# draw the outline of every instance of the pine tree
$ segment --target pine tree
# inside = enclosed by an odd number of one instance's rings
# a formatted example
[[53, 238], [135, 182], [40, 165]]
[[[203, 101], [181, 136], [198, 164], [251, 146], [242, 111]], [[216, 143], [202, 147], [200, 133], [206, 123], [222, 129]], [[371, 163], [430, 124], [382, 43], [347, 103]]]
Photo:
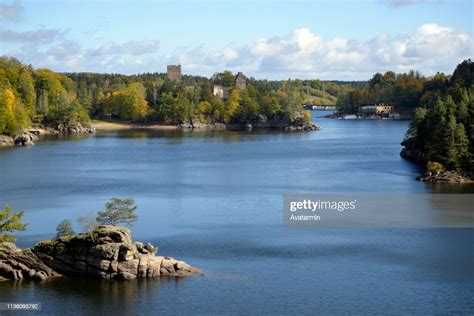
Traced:
[[65, 219], [60, 222], [56, 228], [56, 233], [57, 231], [56, 238], [58, 238], [66, 236], [70, 236], [75, 235], [75, 233], [73, 229], [72, 224], [70, 220]]
[[457, 127], [456, 121], [454, 115], [450, 114], [445, 130], [444, 146], [445, 164], [456, 170], [459, 166], [459, 159], [455, 136]]
[[115, 226], [119, 224], [124, 224], [129, 226], [139, 218], [135, 215], [135, 211], [137, 208], [133, 199], [127, 198], [113, 198], [105, 204], [106, 208], [106, 211], [99, 211], [96, 219], [99, 224], [106, 225], [111, 225]]
[[455, 132], [454, 136], [455, 140], [457, 156], [458, 160], [457, 165], [458, 168], [462, 167], [468, 169], [473, 167], [469, 165], [470, 156], [469, 147], [469, 140], [466, 133], [464, 125], [462, 123], [458, 123]]
[[9, 205], [5, 205], [3, 209], [0, 209], [0, 242], [12, 242], [16, 240], [16, 236], [7, 233], [15, 231], [24, 231], [27, 225], [21, 222], [24, 212], [22, 211], [17, 213], [13, 213], [13, 209]]

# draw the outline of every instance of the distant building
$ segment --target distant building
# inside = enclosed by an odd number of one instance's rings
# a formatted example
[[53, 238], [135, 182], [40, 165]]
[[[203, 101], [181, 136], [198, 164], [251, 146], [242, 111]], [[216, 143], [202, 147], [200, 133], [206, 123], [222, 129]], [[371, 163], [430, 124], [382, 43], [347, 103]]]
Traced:
[[231, 87], [226, 87], [219, 85], [214, 85], [213, 88], [213, 94], [223, 100], [227, 100], [230, 97]]
[[180, 81], [181, 79], [181, 65], [168, 65], [167, 68], [167, 78], [172, 81]]
[[394, 110], [394, 106], [388, 105], [384, 103], [370, 103], [372, 104], [367, 104], [361, 107], [361, 110], [363, 114], [368, 115], [389, 116]]
[[244, 73], [240, 72], [236, 75], [235, 80], [235, 84], [236, 88], [240, 89], [241, 90], [246, 88], [246, 77], [242, 74]]
[[[213, 95], [217, 96], [223, 100], [227, 100], [230, 96], [233, 87], [226, 87], [222, 85], [216, 83], [213, 87]], [[246, 87], [246, 78], [241, 71], [235, 77], [234, 83], [234, 87], [240, 90], [245, 89]]]

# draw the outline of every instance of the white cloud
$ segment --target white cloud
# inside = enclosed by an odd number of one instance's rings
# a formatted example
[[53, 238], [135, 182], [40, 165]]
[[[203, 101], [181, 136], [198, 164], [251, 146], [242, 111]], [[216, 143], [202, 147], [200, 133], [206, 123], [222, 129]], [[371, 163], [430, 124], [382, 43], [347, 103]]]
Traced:
[[416, 4], [425, 2], [428, 0], [386, 0], [386, 2], [389, 6], [399, 8], [397, 7], [402, 7]]
[[153, 41], [146, 40], [142, 41], [129, 41], [119, 44], [111, 41], [103, 44], [97, 49], [88, 51], [88, 55], [92, 57], [114, 55], [143, 55], [151, 53], [155, 53], [159, 47], [159, 41]]
[[22, 5], [20, 0], [16, 0], [9, 4], [0, 3], [0, 16], [1, 18], [6, 20], [15, 21], [19, 20], [22, 16], [24, 12], [24, 9]]
[[281, 78], [296, 77], [309, 78], [364, 79], [374, 72], [387, 70], [404, 71], [415, 69], [429, 75], [437, 71], [452, 72], [456, 64], [467, 58], [471, 57], [473, 53], [473, 41], [470, 35], [452, 28], [434, 24], [423, 24], [411, 33], [394, 37], [384, 33], [366, 41], [357, 41], [340, 37], [329, 39], [325, 39], [306, 28], [297, 29], [285, 36], [258, 40], [247, 45], [232, 49], [232, 55], [224, 54], [225, 50], [208, 53], [201, 50], [197, 51], [182, 52], [178, 55], [173, 56], [175, 60], [181, 62], [186, 70], [186, 63], [192, 60], [193, 71], [205, 71], [209, 69], [216, 71], [226, 68], [236, 71], [246, 71], [258, 77]]
[[25, 31], [21, 32], [17, 31], [7, 30], [0, 29], [0, 42], [19, 43], [50, 43], [59, 38], [63, 33], [56, 29], [41, 28], [33, 31]]
[[214, 72], [226, 69], [236, 72], [241, 70], [248, 75], [260, 78], [283, 79], [290, 77], [351, 80], [356, 79], [368, 79], [376, 72], [392, 71], [403, 72], [412, 69], [418, 70], [427, 75], [440, 71], [451, 73], [456, 65], [464, 59], [472, 57], [474, 50], [473, 40], [469, 34], [450, 27], [434, 24], [423, 24], [408, 34], [393, 36], [384, 33], [365, 41], [358, 41], [347, 38], [339, 37], [326, 39], [311, 30], [304, 28], [297, 29], [284, 36], [269, 38], [262, 38], [245, 45], [225, 47], [219, 50], [207, 51], [204, 46], [178, 49], [168, 54], [158, 51], [159, 45], [158, 41], [130, 41], [122, 43], [107, 42], [94, 49], [83, 49], [75, 42], [63, 40], [52, 44], [45, 48], [28, 45], [11, 54], [36, 67], [50, 67], [59, 71], [83, 71], [128, 73], [151, 72], [164, 72], [167, 64], [181, 64], [185, 73], [211, 76]]

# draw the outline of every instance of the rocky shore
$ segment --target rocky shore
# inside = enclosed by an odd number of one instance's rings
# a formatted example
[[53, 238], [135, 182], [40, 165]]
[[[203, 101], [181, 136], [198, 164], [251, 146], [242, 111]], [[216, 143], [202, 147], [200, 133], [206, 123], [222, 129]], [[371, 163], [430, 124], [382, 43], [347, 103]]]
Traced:
[[403, 148], [400, 153], [400, 156], [406, 159], [414, 162], [420, 164], [426, 164], [428, 161], [428, 159], [424, 153], [415, 147], [412, 140], [411, 139], [407, 139], [403, 141], [402, 140], [401, 146], [402, 144]]
[[67, 126], [60, 124], [52, 128], [46, 128], [46, 131], [51, 134], [91, 134], [96, 132], [95, 128], [91, 126], [87, 127], [88, 126], [83, 126], [80, 123], [76, 125]]
[[118, 280], [129, 280], [139, 278], [170, 277], [180, 277], [189, 276], [199, 272], [199, 270], [182, 261], [169, 257], [157, 256], [158, 249], [149, 243], [133, 242], [129, 228], [104, 225], [90, 233], [68, 236], [52, 240], [40, 241], [34, 248], [22, 250], [11, 243], [0, 243], [0, 280], [45, 280], [49, 278], [65, 276], [96, 278]]
[[22, 131], [13, 137], [5, 135], [0, 135], [0, 147], [23, 146], [30, 146], [34, 145], [34, 142], [38, 140], [40, 134], [53, 134], [57, 135], [62, 134], [91, 134], [96, 132], [95, 127], [85, 127], [79, 124], [73, 126], [69, 126], [59, 125], [55, 127], [35, 128], [22, 130]]
[[178, 125], [178, 129], [197, 129], [218, 131], [227, 130], [245, 130], [250, 131], [255, 129], [260, 130], [268, 129], [269, 130], [279, 130], [292, 132], [293, 131], [314, 131], [322, 129], [319, 126], [311, 122], [307, 122], [304, 117], [303, 113], [299, 113], [295, 118], [291, 120], [286, 117], [275, 118], [270, 120], [264, 115], [260, 114], [255, 121], [244, 124], [236, 124], [230, 123], [226, 124], [222, 123], [203, 123], [195, 121]]
[[230, 130], [241, 131], [247, 131], [268, 129], [273, 130], [279, 130], [292, 132], [295, 131], [312, 131], [321, 130], [320, 126], [312, 123], [294, 124], [283, 126], [269, 126], [258, 124], [226, 124], [220, 123], [208, 124], [198, 123], [193, 125], [185, 124], [180, 124], [177, 129], [186, 130], [193, 130], [216, 131]]
[[424, 182], [452, 183], [474, 183], [474, 173], [470, 172], [445, 171], [439, 172], [432, 172], [428, 171], [423, 174], [417, 177], [416, 176], [416, 180]]
[[[474, 173], [466, 171], [458, 171], [449, 170], [445, 171], [437, 171], [439, 172], [425, 171], [423, 174], [416, 177], [416, 180], [424, 182], [453, 183], [458, 183], [462, 184], [467, 183], [474, 183]], [[414, 146], [413, 141], [409, 139], [404, 141], [400, 144], [405, 147], [400, 151], [400, 156], [406, 159], [414, 162], [421, 165], [426, 165], [428, 161], [427, 156], [421, 151]]]

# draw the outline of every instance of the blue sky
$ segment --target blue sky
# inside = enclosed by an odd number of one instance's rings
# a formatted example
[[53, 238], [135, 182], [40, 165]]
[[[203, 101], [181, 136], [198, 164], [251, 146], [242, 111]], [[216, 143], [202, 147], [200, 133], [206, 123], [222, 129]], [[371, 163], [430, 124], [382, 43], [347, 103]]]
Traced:
[[18, 58], [37, 67], [48, 67], [58, 71], [83, 71], [128, 73], [164, 71], [167, 63], [182, 63], [184, 72], [209, 76], [214, 72], [223, 70], [242, 71], [255, 77], [280, 79], [291, 77], [333, 79], [367, 79], [374, 71], [406, 71], [413, 68], [429, 75], [436, 71], [450, 72], [457, 63], [473, 55], [473, 1], [467, 0], [444, 1], [440, 0], [320, 1], [271, 1], [267, 0], [241, 1], [192, 0], [186, 1], [84, 1], [0, 0], [0, 53]]

